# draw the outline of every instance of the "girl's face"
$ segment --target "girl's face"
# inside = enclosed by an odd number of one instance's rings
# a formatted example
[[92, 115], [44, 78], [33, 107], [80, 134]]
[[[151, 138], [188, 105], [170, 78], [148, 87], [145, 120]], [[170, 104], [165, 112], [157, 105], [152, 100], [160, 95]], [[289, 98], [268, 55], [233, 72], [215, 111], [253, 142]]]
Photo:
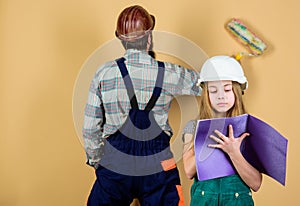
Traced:
[[230, 110], [234, 105], [235, 101], [235, 96], [232, 87], [232, 81], [226, 80], [222, 80], [224, 81], [209, 81], [207, 85], [208, 86], [208, 90], [209, 98], [211, 105], [215, 113], [216, 117], [226, 117], [226, 112]]

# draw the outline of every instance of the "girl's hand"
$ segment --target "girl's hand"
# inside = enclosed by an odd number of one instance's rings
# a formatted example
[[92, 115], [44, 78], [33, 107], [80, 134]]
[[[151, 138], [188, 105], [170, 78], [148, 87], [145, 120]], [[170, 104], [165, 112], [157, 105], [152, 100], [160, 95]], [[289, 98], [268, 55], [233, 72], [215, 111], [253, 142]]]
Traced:
[[215, 133], [219, 136], [217, 137], [213, 135], [212, 135], [209, 137], [219, 144], [209, 144], [208, 146], [212, 148], [220, 148], [230, 156], [230, 155], [235, 154], [240, 152], [240, 147], [242, 142], [244, 138], [250, 135], [249, 133], [243, 133], [240, 137], [236, 138], [235, 138], [233, 134], [233, 129], [232, 125], [229, 125], [229, 137], [226, 136], [221, 133], [220, 131], [216, 130], [215, 129]]
[[236, 138], [235, 137], [234, 138], [232, 125], [229, 125], [229, 133], [228, 137], [227, 137], [220, 132], [219, 131], [215, 131], [218, 137], [211, 135], [210, 138], [211, 138], [219, 144], [211, 144], [207, 146], [214, 148], [219, 148], [221, 149], [228, 154], [235, 168], [242, 179], [253, 191], [258, 191], [261, 185], [262, 181], [262, 175], [259, 171], [246, 161], [246, 160], [242, 155], [240, 151], [240, 147], [242, 142], [244, 138], [250, 135], [249, 133], [243, 133], [240, 137]]

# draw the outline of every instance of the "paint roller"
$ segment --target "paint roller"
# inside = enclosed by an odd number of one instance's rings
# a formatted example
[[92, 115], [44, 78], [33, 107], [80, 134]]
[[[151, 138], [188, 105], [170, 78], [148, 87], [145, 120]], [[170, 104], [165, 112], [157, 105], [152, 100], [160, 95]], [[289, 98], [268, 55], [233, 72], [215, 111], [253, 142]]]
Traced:
[[266, 50], [267, 46], [263, 40], [261, 39], [252, 31], [240, 20], [236, 18], [232, 18], [225, 26], [226, 30], [240, 43], [245, 46], [248, 49], [249, 53], [247, 54], [243, 52], [239, 52], [235, 57], [238, 61], [239, 60], [245, 55], [252, 56], [257, 56], [262, 55], [265, 50]]

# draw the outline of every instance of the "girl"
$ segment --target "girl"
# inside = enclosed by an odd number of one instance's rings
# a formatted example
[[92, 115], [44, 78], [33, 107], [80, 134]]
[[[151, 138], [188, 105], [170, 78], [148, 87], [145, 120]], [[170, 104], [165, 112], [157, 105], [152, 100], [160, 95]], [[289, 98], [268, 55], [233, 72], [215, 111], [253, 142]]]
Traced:
[[[235, 175], [207, 180], [201, 181], [197, 180], [196, 170], [195, 155], [193, 146], [196, 121], [189, 121], [185, 128], [183, 136], [184, 146], [183, 162], [186, 175], [190, 179], [194, 178], [194, 182], [191, 189], [191, 206], [214, 205], [231, 205], [246, 206], [254, 205], [251, 190], [258, 191], [261, 185], [262, 179], [261, 173], [248, 163], [242, 155], [240, 149], [241, 143], [249, 134], [245, 133], [240, 136], [235, 138], [232, 133], [234, 129], [230, 124], [228, 137], [217, 131], [215, 136], [210, 136], [217, 144], [210, 144], [209, 147], [223, 150], [230, 158], [237, 172]], [[202, 95], [200, 99], [200, 119], [204, 119], [230, 117], [241, 115], [246, 113], [242, 98], [243, 91], [247, 88], [248, 83], [241, 66], [234, 58], [227, 56], [216, 56], [207, 60], [203, 65], [200, 74], [199, 84], [202, 88]]]

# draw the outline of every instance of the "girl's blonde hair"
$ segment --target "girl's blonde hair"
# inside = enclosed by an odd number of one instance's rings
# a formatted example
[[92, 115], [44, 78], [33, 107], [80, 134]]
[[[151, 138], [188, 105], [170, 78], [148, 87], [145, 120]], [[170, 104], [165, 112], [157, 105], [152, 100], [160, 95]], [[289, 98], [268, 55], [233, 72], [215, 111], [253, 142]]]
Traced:
[[[235, 98], [235, 101], [233, 107], [226, 113], [226, 117], [231, 117], [241, 115], [246, 113], [246, 110], [243, 101], [242, 97], [243, 93], [241, 86], [238, 82], [232, 81], [232, 87]], [[202, 92], [200, 99], [200, 119], [207, 119], [214, 118], [214, 112], [209, 99], [209, 95], [206, 82], [202, 83], [201, 82]]]

